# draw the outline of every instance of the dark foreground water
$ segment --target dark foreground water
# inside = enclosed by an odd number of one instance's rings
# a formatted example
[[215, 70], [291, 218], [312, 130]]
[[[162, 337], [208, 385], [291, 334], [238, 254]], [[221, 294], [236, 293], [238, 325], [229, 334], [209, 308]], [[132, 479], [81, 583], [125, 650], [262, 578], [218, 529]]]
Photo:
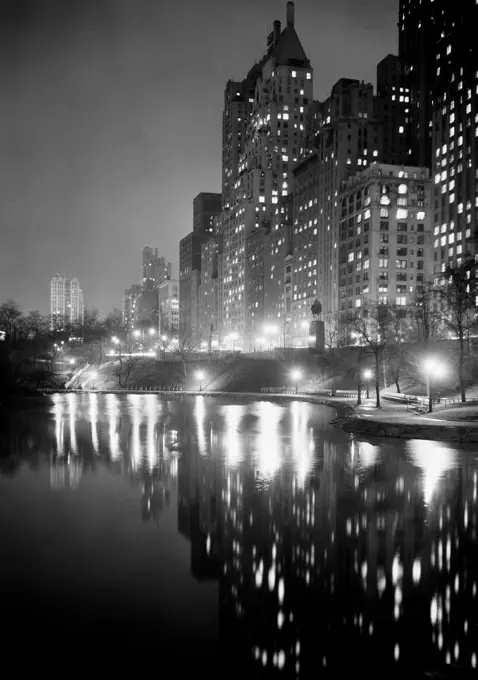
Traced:
[[412, 670], [476, 669], [478, 648], [477, 455], [471, 450], [425, 441], [371, 443], [356, 441], [329, 425], [332, 410], [299, 402], [286, 403], [222, 401], [200, 397], [164, 399], [151, 395], [112, 396], [59, 395], [50, 407], [3, 418], [0, 424], [0, 643], [3, 663], [15, 663], [17, 668], [72, 672], [84, 661], [93, 675], [102, 662], [115, 671], [130, 667], [166, 678], [270, 678], [370, 677], [375, 670], [387, 677], [412, 677]]

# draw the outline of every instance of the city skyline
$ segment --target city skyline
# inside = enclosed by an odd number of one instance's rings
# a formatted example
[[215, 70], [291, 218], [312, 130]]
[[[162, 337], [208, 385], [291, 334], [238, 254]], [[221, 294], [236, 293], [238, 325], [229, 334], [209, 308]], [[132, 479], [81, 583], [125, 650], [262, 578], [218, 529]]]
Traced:
[[[224, 87], [229, 77], [239, 77], [262, 52], [264, 39], [276, 15], [282, 15], [284, 3], [268, 1], [259, 6], [201, 3], [201, 10], [186, 3], [175, 3], [170, 12], [145, 0], [130, 6], [105, 2], [100, 9], [93, 3], [64, 2], [61, 11], [51, 2], [44, 3], [40, 17], [32, 2], [4, 3], [0, 15], [5, 129], [0, 170], [5, 196], [2, 207], [4, 256], [0, 262], [0, 282], [4, 298], [14, 297], [24, 309], [48, 310], [47, 282], [53, 270], [75, 271], [85, 284], [85, 298], [104, 314], [120, 303], [120, 292], [137, 278], [135, 252], [145, 243], [156, 243], [177, 272], [177, 240], [192, 230], [192, 200], [198, 193], [220, 191], [221, 162], [221, 115]], [[297, 28], [314, 69], [314, 98], [324, 99], [341, 76], [373, 81], [376, 64], [385, 54], [397, 51], [396, 19], [399, 2], [368, 2], [366, 7], [345, 0], [333, 4], [301, 1], [297, 5]], [[173, 43], [178, 44], [179, 64], [163, 70]], [[26, 277], [19, 261], [20, 255], [32, 261]], [[165, 107], [163, 92], [171, 97]], [[105, 262], [115, 263], [109, 271]], [[167, 15], [169, 28], [163, 31]], [[253, 10], [254, 22], [247, 20]], [[232, 8], [234, 21], [228, 20]], [[188, 105], [192, 96], [196, 106]]]

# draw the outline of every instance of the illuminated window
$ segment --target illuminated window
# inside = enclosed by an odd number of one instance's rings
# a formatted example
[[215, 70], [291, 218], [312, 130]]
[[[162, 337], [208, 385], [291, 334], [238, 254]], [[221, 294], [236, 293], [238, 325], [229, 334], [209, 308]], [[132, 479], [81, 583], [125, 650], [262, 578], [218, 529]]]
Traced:
[[402, 208], [397, 210], [397, 218], [398, 220], [407, 219], [408, 217], [408, 210]]

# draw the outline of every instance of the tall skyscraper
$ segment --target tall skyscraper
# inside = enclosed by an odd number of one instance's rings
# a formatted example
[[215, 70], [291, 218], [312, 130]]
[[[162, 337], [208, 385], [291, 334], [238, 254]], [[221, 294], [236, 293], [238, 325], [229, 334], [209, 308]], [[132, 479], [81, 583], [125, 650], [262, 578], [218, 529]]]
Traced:
[[208, 193], [202, 192], [196, 196], [193, 202], [193, 231], [180, 241], [180, 332], [184, 337], [188, 337], [191, 342], [198, 343], [204, 339], [201, 324], [201, 311], [202, 247], [215, 237], [216, 222], [221, 212], [221, 195], [216, 193]]
[[448, 266], [460, 266], [467, 256], [476, 256], [478, 249], [478, 48], [476, 37], [476, 27], [478, 23], [478, 5], [475, 0], [462, 0], [458, 2], [442, 2], [444, 28], [435, 49], [435, 85], [432, 145], [432, 172], [434, 179], [434, 239], [435, 284], [444, 283], [443, 274]]
[[341, 79], [334, 86], [330, 97], [324, 103], [317, 102], [311, 110], [308, 122], [309, 128], [308, 142], [304, 149], [303, 160], [294, 170], [293, 283], [292, 318], [292, 334], [295, 344], [306, 346], [308, 341], [308, 322], [310, 318], [310, 306], [316, 298], [321, 302], [326, 320], [338, 311], [338, 258], [339, 194], [344, 180], [382, 157], [382, 125], [377, 116], [373, 85], [355, 80]]
[[150, 288], [157, 288], [162, 282], [171, 278], [172, 265], [165, 258], [158, 255], [158, 249], [148, 246], [144, 246], [142, 253], [142, 279], [143, 287]]
[[195, 198], [193, 202], [193, 231], [202, 234], [212, 234], [214, 230], [214, 219], [221, 213], [222, 197], [220, 193], [210, 193], [200, 192]]
[[58, 273], [51, 279], [50, 286], [50, 315], [52, 328], [61, 328], [69, 324], [78, 324], [83, 322], [84, 318], [84, 304], [83, 293], [78, 278], [68, 279], [64, 273]]
[[395, 165], [409, 165], [413, 152], [413, 136], [414, 132], [411, 125], [411, 96], [408, 70], [401, 59], [394, 55], [389, 54], [377, 65], [377, 88], [376, 111], [377, 116], [383, 123], [383, 148], [382, 159], [385, 163]]
[[[221, 256], [223, 310], [222, 331], [223, 341], [230, 337], [233, 344], [248, 348], [253, 345], [258, 325], [264, 318], [263, 307], [264, 281], [254, 264], [264, 250], [264, 240], [269, 233], [281, 198], [289, 195], [292, 171], [306, 140], [305, 122], [308, 108], [312, 100], [312, 69], [295, 30], [294, 3], [287, 2], [287, 25], [282, 32], [280, 22], [276, 21], [267, 42], [267, 52], [259, 63], [254, 66], [241, 84], [229, 82], [226, 89], [223, 131], [223, 200], [222, 231], [223, 243]], [[242, 124], [246, 115], [245, 130]]]
[[138, 320], [138, 309], [139, 311], [138, 301], [141, 295], [142, 287], [138, 284], [132, 284], [129, 288], [124, 291], [123, 300], [123, 320], [124, 328], [128, 331], [133, 330]]

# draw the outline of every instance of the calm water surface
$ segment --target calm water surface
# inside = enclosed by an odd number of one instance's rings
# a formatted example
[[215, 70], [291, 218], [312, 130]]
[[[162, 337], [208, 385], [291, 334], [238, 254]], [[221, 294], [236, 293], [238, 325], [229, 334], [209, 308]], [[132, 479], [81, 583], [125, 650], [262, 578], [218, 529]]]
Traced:
[[3, 654], [37, 666], [103, 659], [163, 671], [162, 677], [313, 678], [354, 669], [347, 677], [369, 677], [373, 668], [403, 676], [412, 669], [476, 668], [478, 648], [478, 608], [477, 489], [478, 455], [472, 450], [431, 442], [390, 442], [378, 445], [356, 440], [329, 425], [332, 410], [299, 402], [284, 403], [225, 401], [200, 397], [165, 399], [152, 395], [58, 395], [50, 407], [1, 419], [0, 426], [0, 636]]

